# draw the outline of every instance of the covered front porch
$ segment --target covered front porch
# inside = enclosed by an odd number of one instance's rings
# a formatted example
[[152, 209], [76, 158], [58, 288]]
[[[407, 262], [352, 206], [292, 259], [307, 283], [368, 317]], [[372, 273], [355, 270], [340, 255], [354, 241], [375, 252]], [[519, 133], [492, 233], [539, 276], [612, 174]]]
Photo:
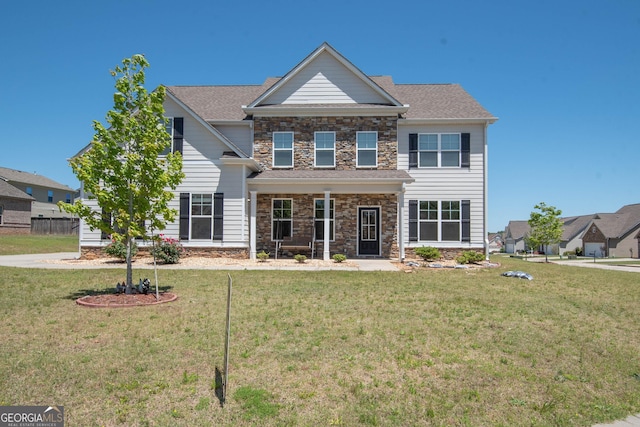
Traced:
[[[276, 255], [302, 253], [305, 245], [310, 244], [308, 253], [317, 258], [329, 261], [334, 254], [342, 254], [350, 258], [365, 257], [402, 258], [404, 254], [404, 245], [399, 236], [403, 235], [404, 186], [413, 179], [404, 171], [333, 171], [265, 171], [249, 178], [250, 206], [250, 258], [255, 259], [257, 253], [263, 251]], [[295, 248], [295, 250], [278, 252], [278, 248]]]

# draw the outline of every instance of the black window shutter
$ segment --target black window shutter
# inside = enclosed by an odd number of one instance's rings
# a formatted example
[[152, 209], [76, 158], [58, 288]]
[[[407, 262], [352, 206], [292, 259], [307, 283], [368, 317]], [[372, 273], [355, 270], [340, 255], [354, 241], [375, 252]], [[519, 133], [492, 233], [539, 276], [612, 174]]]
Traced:
[[223, 240], [223, 216], [224, 194], [222, 193], [214, 193], [214, 197], [213, 234], [213, 240]]
[[188, 193], [180, 193], [180, 209], [179, 216], [180, 220], [179, 227], [179, 235], [181, 240], [189, 240], [189, 232], [190, 194]]
[[414, 133], [409, 134], [409, 168], [418, 168], [418, 134]]
[[470, 133], [461, 133], [461, 168], [470, 168]]
[[179, 117], [175, 117], [173, 120], [174, 127], [173, 138], [173, 151], [183, 153], [183, 118]]
[[470, 242], [470, 200], [462, 200], [461, 203], [462, 230], [462, 242]]
[[418, 241], [418, 200], [409, 200], [409, 241]]

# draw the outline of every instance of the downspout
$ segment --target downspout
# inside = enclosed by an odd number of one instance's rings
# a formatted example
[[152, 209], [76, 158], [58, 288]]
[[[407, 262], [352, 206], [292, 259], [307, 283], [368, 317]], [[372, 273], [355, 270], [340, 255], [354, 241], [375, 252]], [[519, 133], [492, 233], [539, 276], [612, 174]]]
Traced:
[[489, 124], [488, 122], [485, 122], [484, 133], [484, 160], [483, 164], [484, 169], [483, 174], [483, 184], [484, 186], [483, 191], [484, 195], [483, 208], [483, 236], [485, 248], [485, 258], [488, 262], [489, 258], [489, 251], [488, 228], [488, 150], [487, 131]]
[[257, 252], [257, 239], [256, 234], [257, 226], [256, 228], [257, 212], [257, 191], [249, 191], [250, 199], [250, 230], [249, 234], [250, 242], [250, 259], [255, 261]]

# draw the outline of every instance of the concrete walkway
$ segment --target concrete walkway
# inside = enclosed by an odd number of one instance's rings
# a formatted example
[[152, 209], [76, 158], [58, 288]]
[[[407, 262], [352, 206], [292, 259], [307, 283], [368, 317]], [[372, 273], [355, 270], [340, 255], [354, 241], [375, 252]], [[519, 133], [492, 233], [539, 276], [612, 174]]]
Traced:
[[[388, 259], [348, 259], [357, 267], [340, 266], [332, 264], [324, 266], [319, 266], [309, 263], [292, 265], [279, 265], [275, 263], [263, 263], [248, 265], [232, 265], [190, 266], [178, 264], [170, 265], [162, 265], [162, 269], [194, 269], [217, 270], [306, 270], [310, 271], [317, 270], [366, 271], [401, 271]], [[57, 269], [85, 269], [124, 268], [125, 266], [119, 263], [94, 265], [86, 264], [60, 263], [55, 261], [66, 260], [77, 260], [79, 255], [77, 252], [65, 252], [61, 253], [12, 255], [0, 256], [0, 266], [28, 268]], [[152, 269], [154, 265], [144, 264], [136, 264], [135, 269]]]
[[[623, 271], [640, 273], [640, 264], [634, 264], [624, 265], [626, 261], [630, 263], [634, 262], [638, 262], [638, 259], [626, 258], [606, 259], [598, 259], [594, 262], [593, 258], [582, 258], [574, 260], [552, 258], [548, 261], [555, 264], [588, 268], [593, 268], [616, 271]], [[545, 256], [536, 256], [525, 259], [530, 262], [545, 262]]]

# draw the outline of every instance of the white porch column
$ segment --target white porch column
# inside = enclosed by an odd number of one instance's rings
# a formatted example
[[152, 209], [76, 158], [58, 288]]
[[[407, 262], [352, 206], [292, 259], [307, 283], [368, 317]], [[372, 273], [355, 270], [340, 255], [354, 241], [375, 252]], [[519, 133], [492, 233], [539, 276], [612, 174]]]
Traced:
[[403, 185], [403, 190], [398, 193], [398, 222], [397, 239], [399, 254], [399, 261], [403, 262], [405, 258], [404, 237], [404, 214], [405, 210], [404, 206], [405, 202], [405, 194], [404, 183]]
[[257, 208], [257, 191], [249, 191], [250, 197], [250, 259], [255, 261], [257, 252], [256, 228]]
[[324, 191], [324, 233], [323, 240], [324, 238], [323, 251], [323, 261], [330, 261], [330, 247], [329, 249], [330, 241], [330, 191]]

